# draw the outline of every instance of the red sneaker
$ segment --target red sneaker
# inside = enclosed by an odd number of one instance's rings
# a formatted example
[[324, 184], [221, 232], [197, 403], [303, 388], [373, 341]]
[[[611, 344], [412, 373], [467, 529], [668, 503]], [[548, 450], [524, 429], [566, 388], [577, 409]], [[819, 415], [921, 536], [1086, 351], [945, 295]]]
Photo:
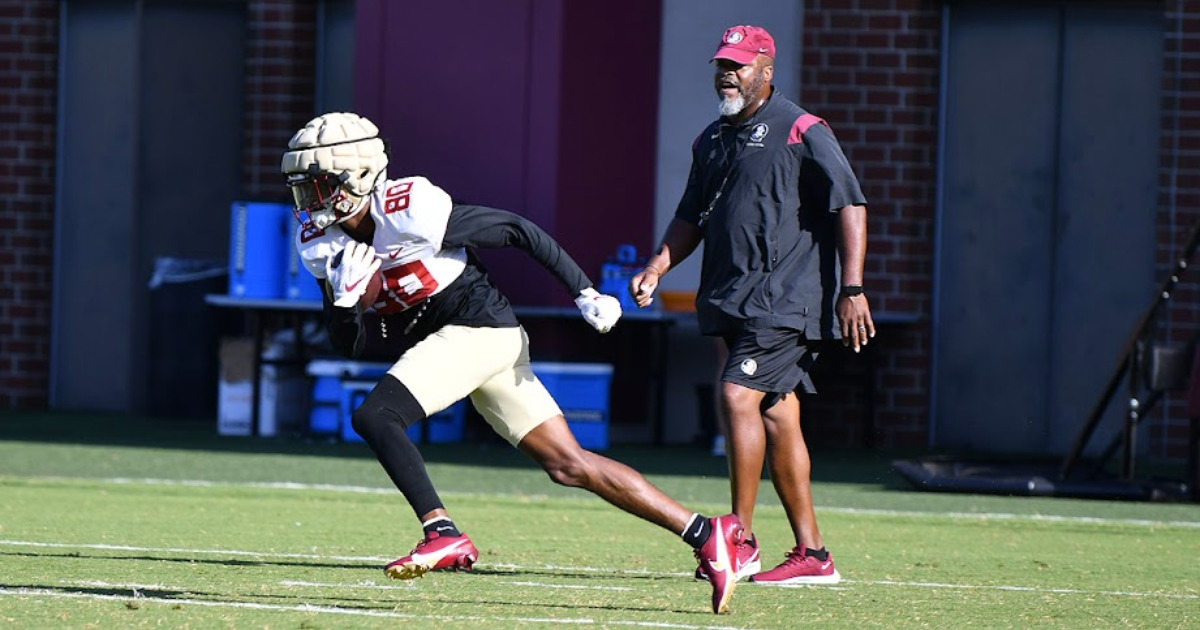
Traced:
[[831, 553], [824, 562], [814, 556], [806, 555], [806, 550], [802, 547], [796, 547], [785, 554], [785, 561], [773, 569], [750, 576], [750, 582], [762, 584], [822, 584], [829, 585], [838, 583], [841, 577], [834, 565]]
[[471, 569], [479, 554], [477, 549], [465, 534], [457, 536], [442, 536], [435, 532], [431, 532], [407, 555], [388, 564], [385, 569], [386, 576], [393, 579], [411, 579], [419, 577], [429, 571], [447, 569]]
[[695, 555], [699, 563], [699, 568], [713, 587], [712, 606], [713, 612], [717, 614], [726, 612], [728, 604], [737, 582], [737, 546], [742, 543], [744, 534], [742, 525], [735, 514], [710, 519], [712, 534], [706, 543], [700, 548], [695, 550]]
[[[737, 564], [736, 577], [738, 581], [743, 580], [761, 571], [760, 555], [756, 537], [752, 536], [751, 538], [740, 543], [737, 547]], [[695, 580], [707, 581], [707, 575], [698, 567], [694, 574]]]

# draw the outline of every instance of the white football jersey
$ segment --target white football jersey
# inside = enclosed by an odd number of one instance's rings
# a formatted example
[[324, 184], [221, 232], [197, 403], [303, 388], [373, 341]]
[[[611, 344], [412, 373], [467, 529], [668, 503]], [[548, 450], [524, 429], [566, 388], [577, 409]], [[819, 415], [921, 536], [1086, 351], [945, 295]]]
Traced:
[[[461, 275], [466, 265], [467, 256], [465, 248], [441, 249], [453, 202], [448, 194], [425, 178], [419, 176], [386, 181], [371, 192], [368, 209], [376, 224], [372, 245], [381, 264], [383, 283], [374, 305], [376, 311], [382, 313], [400, 312], [441, 291]], [[319, 279], [326, 279], [326, 263], [352, 240], [337, 224], [317, 232], [307, 223], [297, 229], [295, 241], [300, 257], [308, 271]]]

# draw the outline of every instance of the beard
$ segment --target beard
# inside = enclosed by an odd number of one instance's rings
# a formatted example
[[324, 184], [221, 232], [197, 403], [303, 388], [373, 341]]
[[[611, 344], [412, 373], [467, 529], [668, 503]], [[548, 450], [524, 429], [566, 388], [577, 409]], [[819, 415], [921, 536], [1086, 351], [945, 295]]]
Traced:
[[755, 75], [745, 90], [738, 88], [738, 93], [734, 96], [719, 99], [718, 108], [719, 113], [721, 117], [734, 116], [742, 112], [747, 106], [746, 94], [755, 95], [760, 93], [765, 81], [764, 74], [760, 69]]
[[735, 96], [720, 99], [718, 106], [719, 115], [723, 117], [733, 116], [741, 112], [745, 107], [746, 102], [740, 90]]

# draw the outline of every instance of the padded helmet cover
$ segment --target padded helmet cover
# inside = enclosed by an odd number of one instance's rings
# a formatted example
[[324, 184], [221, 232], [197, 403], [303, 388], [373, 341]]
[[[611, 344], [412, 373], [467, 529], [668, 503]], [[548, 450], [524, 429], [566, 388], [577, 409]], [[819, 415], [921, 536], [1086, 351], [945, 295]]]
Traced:
[[383, 140], [378, 137], [379, 130], [370, 120], [353, 113], [335, 112], [325, 114], [310, 121], [290, 139], [287, 152], [283, 155], [281, 169], [284, 174], [292, 174], [322, 172], [337, 175], [345, 174], [342, 187], [349, 193], [359, 197], [367, 196], [386, 169], [388, 158]]

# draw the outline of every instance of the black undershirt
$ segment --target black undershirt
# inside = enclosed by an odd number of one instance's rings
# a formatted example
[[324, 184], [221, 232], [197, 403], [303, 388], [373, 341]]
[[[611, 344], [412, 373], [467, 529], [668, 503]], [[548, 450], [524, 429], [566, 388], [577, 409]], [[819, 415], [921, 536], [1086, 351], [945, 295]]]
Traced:
[[455, 205], [449, 217], [442, 249], [467, 248], [467, 264], [461, 275], [439, 293], [402, 312], [383, 316], [382, 326], [376, 323], [380, 316], [364, 316], [355, 308], [334, 307], [328, 292], [324, 292], [324, 317], [334, 349], [346, 357], [363, 358], [364, 352], [382, 359], [394, 359], [410, 347], [446, 325], [477, 327], [515, 327], [519, 324], [508, 300], [489, 279], [486, 269], [471, 250], [477, 248], [519, 247], [557, 277], [574, 297], [592, 285], [586, 274], [555, 240], [535, 224], [521, 216], [502, 210], [474, 205]]

